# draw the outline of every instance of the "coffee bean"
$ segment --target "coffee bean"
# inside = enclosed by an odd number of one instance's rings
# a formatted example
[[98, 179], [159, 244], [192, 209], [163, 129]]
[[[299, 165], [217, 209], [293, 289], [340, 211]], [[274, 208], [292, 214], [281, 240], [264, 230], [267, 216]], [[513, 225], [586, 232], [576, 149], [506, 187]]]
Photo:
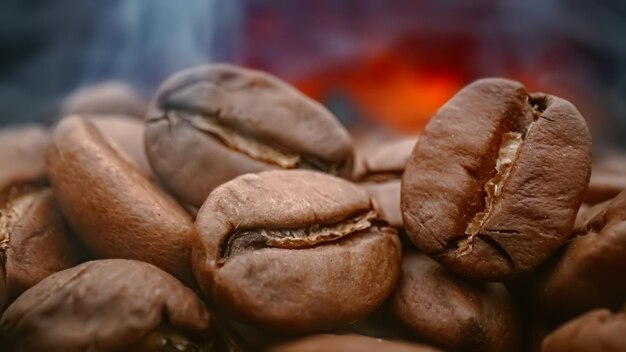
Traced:
[[399, 179], [382, 182], [372, 182], [360, 183], [359, 185], [363, 187], [368, 191], [375, 201], [378, 208], [381, 214], [390, 225], [399, 229], [404, 228], [400, 206], [400, 200], [401, 180]]
[[22, 295], [5, 311], [0, 322], [0, 332], [7, 343], [17, 351], [201, 351], [210, 336], [210, 316], [203, 304], [192, 291], [166, 273], [147, 263], [120, 259], [111, 259], [88, 262], [52, 275], [31, 288]]
[[[0, 276], [1, 286], [5, 287], [7, 303], [11, 302], [27, 289], [51, 274], [71, 267], [77, 264], [80, 257], [77, 246], [72, 237], [59, 211], [50, 189], [46, 187], [38, 187], [27, 188], [23, 187], [6, 190], [8, 194], [0, 204], [0, 263], [1, 271], [5, 274]], [[0, 301], [0, 312], [4, 306]]]
[[415, 145], [417, 138], [407, 138], [399, 140], [385, 143], [376, 147], [371, 147], [367, 149], [359, 151], [357, 158], [361, 165], [359, 174], [355, 175], [354, 179], [362, 186], [365, 187], [374, 199], [382, 214], [389, 224], [399, 229], [404, 229], [400, 207], [400, 181], [405, 168], [405, 164]]
[[614, 352], [619, 352], [626, 351], [626, 314], [624, 311], [614, 314], [607, 310], [602, 309], [589, 312], [565, 324], [549, 335], [543, 340], [541, 352], [586, 352], [591, 351]]
[[400, 244], [395, 231], [379, 220], [366, 191], [350, 182], [322, 173], [302, 170], [292, 170], [243, 175], [215, 189], [201, 208], [196, 221], [199, 236], [193, 247], [193, 267], [200, 286], [218, 305], [245, 320], [269, 328], [284, 331], [319, 329], [353, 321], [362, 318], [376, 308], [392, 290], [398, 277], [400, 262]]
[[154, 171], [168, 188], [184, 203], [199, 207], [215, 187], [241, 174], [276, 169], [308, 168], [348, 177], [352, 170], [353, 149], [349, 135], [330, 112], [322, 106], [301, 94], [284, 82], [268, 74], [225, 64], [199, 66], [174, 75], [163, 84], [150, 106], [147, 117], [146, 138], [147, 153]]
[[626, 192], [622, 192], [610, 202], [591, 208], [575, 232], [575, 236], [571, 238], [564, 252], [556, 259], [554, 264], [535, 289], [536, 303], [544, 313], [555, 318], [569, 318], [594, 308], [606, 307], [617, 308], [623, 304], [626, 296], [626, 283], [623, 279], [626, 275], [626, 209]]
[[520, 339], [520, 327], [510, 298], [504, 286], [500, 283], [482, 283], [470, 282], [457, 277], [427, 256], [419, 253], [409, 252], [403, 254], [402, 271], [398, 285], [391, 299], [394, 313], [402, 321], [420, 337], [429, 342], [448, 351], [519, 351]]
[[[21, 185], [29, 185], [44, 184], [46, 179], [45, 166], [45, 153], [48, 137], [46, 132], [41, 126], [35, 125], [27, 125], [25, 126], [9, 128], [0, 131], [0, 190], [4, 190]], [[5, 192], [5, 196], [9, 194]]]
[[560, 98], [540, 93], [528, 94], [521, 84], [503, 79], [482, 79], [464, 88], [442, 107], [426, 127], [414, 150], [404, 173], [401, 194], [401, 208], [406, 229], [413, 242], [424, 252], [463, 276], [483, 280], [503, 280], [529, 271], [541, 264], [565, 242], [570, 233], [588, 181], [590, 172], [590, 135], [584, 120], [573, 105]]
[[392, 179], [400, 179], [404, 171], [407, 162], [417, 142], [418, 137], [410, 137], [377, 144], [373, 146], [359, 148], [358, 153], [358, 161], [361, 165], [360, 172], [353, 177], [354, 180], [361, 182], [381, 182]]
[[18, 128], [14, 127], [0, 131], [0, 311], [25, 290], [52, 273], [73, 266], [77, 261], [74, 244], [69, 237], [68, 231], [50, 191], [46, 186], [45, 163], [45, 151], [48, 137], [46, 131], [39, 125], [26, 125]]
[[424, 345], [378, 339], [365, 336], [353, 335], [313, 335], [269, 349], [272, 352], [325, 352], [329, 351], [340, 352], [366, 352], [370, 351], [375, 352], [434, 352], [438, 350]]
[[155, 179], [145, 152], [144, 141], [144, 124], [141, 120], [122, 115], [84, 115], [96, 126], [107, 140], [111, 143], [112, 147], [116, 148], [119, 155], [125, 157], [147, 176], [152, 179]]
[[104, 115], [121, 115], [141, 118], [145, 115], [146, 104], [143, 98], [130, 86], [122, 82], [111, 81], [96, 85], [83, 87], [73, 93], [63, 102], [60, 113], [60, 117], [77, 114]]
[[190, 266], [190, 240], [194, 231], [191, 217], [176, 203], [151, 182], [132, 164], [118, 154], [89, 121], [76, 116], [62, 119], [52, 134], [47, 157], [47, 165], [50, 181], [63, 213], [71, 226], [86, 245], [98, 258], [122, 258], [142, 260], [160, 267], [188, 284], [193, 282]]
[[589, 204], [596, 204], [613, 198], [626, 189], [626, 172], [614, 172], [598, 170], [594, 169], [591, 174], [589, 185], [585, 193], [584, 201]]

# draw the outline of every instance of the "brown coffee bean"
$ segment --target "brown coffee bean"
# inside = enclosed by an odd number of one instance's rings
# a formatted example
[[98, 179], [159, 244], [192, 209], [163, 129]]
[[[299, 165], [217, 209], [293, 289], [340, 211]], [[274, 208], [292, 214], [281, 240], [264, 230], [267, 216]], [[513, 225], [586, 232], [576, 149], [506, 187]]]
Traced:
[[406, 163], [410, 156], [417, 142], [418, 137], [410, 137], [379, 144], [373, 146], [360, 148], [357, 153], [358, 159], [357, 163], [361, 164], [360, 171], [352, 178], [356, 181], [363, 182], [383, 182], [389, 180], [400, 179], [404, 171]]
[[372, 182], [360, 183], [359, 185], [365, 188], [370, 194], [374, 200], [377, 208], [385, 220], [392, 226], [398, 228], [404, 228], [400, 206], [400, 200], [401, 180], [399, 179], [382, 182]]
[[622, 305], [626, 296], [626, 283], [624, 279], [626, 275], [626, 249], [626, 192], [622, 192], [614, 199], [606, 204], [593, 207], [589, 210], [584, 222], [575, 231], [575, 236], [569, 242], [564, 252], [536, 287], [536, 302], [543, 312], [554, 318], [569, 318], [594, 308], [607, 307], [616, 309]]
[[142, 120], [121, 115], [84, 115], [94, 124], [117, 151], [119, 155], [126, 157], [132, 163], [149, 177], [155, 179], [145, 152], [144, 141], [144, 124]]
[[183, 209], [151, 182], [129, 162], [118, 154], [90, 122], [77, 116], [63, 118], [52, 134], [47, 159], [49, 178], [63, 213], [71, 226], [80, 238], [95, 255], [102, 258], [124, 258], [140, 260], [156, 265], [187, 283], [193, 282], [190, 266], [190, 240], [194, 230], [191, 218]]
[[146, 103], [142, 97], [130, 86], [122, 82], [111, 81], [95, 85], [82, 88], [73, 93], [64, 101], [60, 114], [61, 117], [77, 114], [116, 115], [122, 115], [143, 118], [146, 108]]
[[[0, 130], [0, 190], [4, 190], [21, 185], [32, 185], [45, 183], [46, 176], [45, 171], [45, 153], [48, 137], [46, 132], [41, 126], [35, 125], [26, 125], [28, 126], [17, 127]], [[4, 196], [9, 195], [5, 191]]]
[[349, 322], [362, 318], [376, 308], [392, 290], [398, 277], [400, 262], [400, 244], [395, 230], [380, 222], [366, 191], [350, 182], [322, 173], [302, 170], [292, 170], [243, 175], [215, 189], [200, 210], [196, 222], [199, 236], [192, 250], [194, 272], [202, 289], [217, 305], [247, 321], [278, 330], [314, 330]]
[[146, 136], [146, 148], [153, 169], [163, 182], [184, 203], [199, 207], [215, 187], [241, 174], [277, 169], [309, 168], [349, 177], [352, 168], [353, 148], [348, 133], [328, 110], [271, 75], [230, 65], [218, 64], [193, 68], [174, 75], [163, 84], [150, 106], [147, 119]]
[[591, 351], [604, 352], [621, 352], [626, 351], [626, 313], [622, 312], [614, 314], [607, 310], [594, 310], [583, 315], [571, 321], [559, 328], [544, 339], [542, 343], [542, 352], [587, 352]]
[[483, 79], [470, 84], [458, 93], [439, 110], [420, 137], [404, 173], [401, 194], [401, 208], [406, 229], [413, 242], [424, 252], [465, 277], [484, 280], [503, 280], [531, 270], [544, 261], [565, 242], [570, 233], [588, 181], [590, 172], [590, 135], [584, 120], [574, 106], [563, 99], [539, 93], [528, 94], [520, 83], [502, 79]]
[[621, 173], [598, 170], [594, 169], [591, 174], [589, 184], [584, 197], [584, 202], [593, 205], [613, 198], [626, 189], [626, 172]]
[[149, 264], [130, 260], [114, 259], [88, 262], [52, 275], [31, 288], [18, 298], [5, 312], [0, 321], [0, 331], [7, 343], [17, 351], [201, 351], [206, 338], [210, 337], [210, 317], [205, 307], [192, 291], [166, 273]]
[[[79, 255], [77, 248], [59, 211], [50, 189], [44, 186], [43, 188], [12, 188], [6, 191], [10, 194], [4, 197], [5, 201], [0, 201], [0, 263], [1, 271], [5, 274], [0, 276], [1, 286], [5, 287], [7, 303], [11, 302], [23, 292], [51, 274], [72, 267], [78, 263]], [[0, 312], [4, 306], [0, 301]]]
[[359, 174], [355, 175], [355, 179], [361, 186], [365, 187], [374, 199], [379, 210], [390, 225], [400, 229], [404, 227], [400, 207], [400, 180], [405, 167], [406, 162], [411, 153], [418, 138], [406, 138], [404, 139], [385, 143], [375, 148], [370, 147], [369, 150], [363, 150], [358, 153], [359, 164], [361, 165]]
[[329, 351], [338, 352], [432, 352], [439, 351], [434, 348], [422, 345], [396, 341], [391, 341], [356, 335], [313, 335], [269, 349], [272, 352], [325, 352]]
[[499, 283], [474, 283], [466, 281], [453, 275], [427, 256], [419, 253], [405, 253], [403, 257], [401, 278], [391, 300], [395, 315], [423, 339], [446, 350], [473, 351], [514, 351], [519, 350], [520, 327], [510, 298], [504, 286]]

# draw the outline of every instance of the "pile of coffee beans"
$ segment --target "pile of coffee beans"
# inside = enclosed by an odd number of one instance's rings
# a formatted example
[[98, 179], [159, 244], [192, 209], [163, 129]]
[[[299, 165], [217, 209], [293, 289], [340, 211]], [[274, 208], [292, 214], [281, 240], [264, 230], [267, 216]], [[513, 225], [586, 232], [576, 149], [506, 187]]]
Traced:
[[482, 79], [465, 87], [440, 108], [420, 135], [367, 146], [358, 143], [328, 110], [270, 74], [224, 64], [212, 64], [181, 71], [164, 82], [148, 105], [126, 85], [114, 84], [82, 90], [67, 99], [54, 126], [27, 125], [0, 130], [0, 351], [9, 351], [501, 351], [626, 351], [626, 159], [616, 156], [595, 162], [592, 175], [591, 137], [583, 117], [569, 101], [543, 93], [529, 93], [521, 83], [503, 79]]

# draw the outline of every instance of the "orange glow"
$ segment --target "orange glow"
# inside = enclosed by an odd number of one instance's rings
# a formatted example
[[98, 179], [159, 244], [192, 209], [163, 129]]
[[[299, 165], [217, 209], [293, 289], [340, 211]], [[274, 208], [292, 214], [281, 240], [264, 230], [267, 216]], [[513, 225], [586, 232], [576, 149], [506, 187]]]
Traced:
[[315, 77], [296, 82], [296, 86], [306, 94], [317, 100], [322, 100], [328, 91], [337, 90], [341, 91], [362, 114], [364, 118], [371, 119], [399, 132], [410, 133], [418, 131], [424, 126], [439, 107], [443, 104], [461, 88], [462, 84], [460, 77], [450, 72], [430, 72], [422, 69], [414, 62], [397, 52], [389, 52], [375, 57], [365, 58], [350, 66], [318, 73]]

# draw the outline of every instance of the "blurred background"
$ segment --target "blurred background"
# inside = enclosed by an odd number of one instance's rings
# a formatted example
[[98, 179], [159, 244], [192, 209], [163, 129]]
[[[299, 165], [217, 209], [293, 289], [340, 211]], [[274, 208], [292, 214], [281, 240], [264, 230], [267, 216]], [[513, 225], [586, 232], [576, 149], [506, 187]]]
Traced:
[[480, 77], [501, 76], [521, 81], [532, 91], [542, 91], [563, 97], [574, 103], [586, 118], [594, 135], [594, 151], [599, 153], [614, 146], [626, 146], [626, 2], [619, 0], [594, 1], [534, 0], [519, 1], [405, 0], [383, 1], [361, 0], [310, 0], [292, 1], [244, 0], [130, 1], [66, 0], [62, 1], [2, 0], [0, 15], [0, 122], [4, 125], [32, 121], [53, 121], [63, 99], [78, 88], [113, 80], [126, 81], [148, 99], [162, 81], [174, 71], [206, 62], [229, 62], [268, 71], [290, 82], [310, 96], [326, 105], [351, 129], [375, 129], [393, 134], [413, 134], [420, 130], [440, 105], [464, 85]]

